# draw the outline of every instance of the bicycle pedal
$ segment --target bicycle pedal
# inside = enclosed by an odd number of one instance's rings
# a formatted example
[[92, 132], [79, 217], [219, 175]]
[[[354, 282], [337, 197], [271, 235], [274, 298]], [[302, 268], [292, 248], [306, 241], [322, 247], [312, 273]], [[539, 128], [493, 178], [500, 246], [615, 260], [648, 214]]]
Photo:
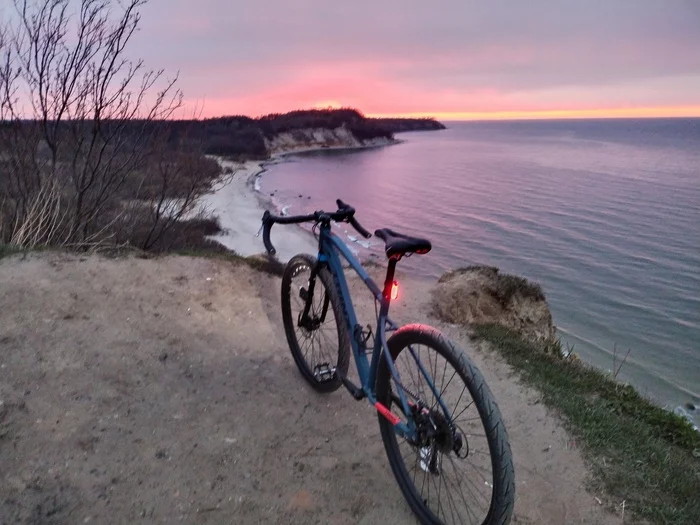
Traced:
[[334, 379], [335, 371], [335, 367], [331, 367], [328, 363], [322, 363], [315, 366], [313, 372], [314, 376], [318, 382], [325, 382], [330, 381]]

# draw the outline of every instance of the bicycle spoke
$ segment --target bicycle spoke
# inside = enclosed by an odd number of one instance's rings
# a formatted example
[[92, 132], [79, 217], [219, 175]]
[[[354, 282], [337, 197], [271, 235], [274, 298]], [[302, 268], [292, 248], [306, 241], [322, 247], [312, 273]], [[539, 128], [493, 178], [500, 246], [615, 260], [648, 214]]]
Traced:
[[[442, 377], [440, 389], [440, 395], [445, 391], [451, 380], [451, 378], [446, 387], [444, 382], [448, 363], [447, 360], [444, 360], [444, 364]], [[454, 377], [454, 373], [453, 376], [451, 377]]]
[[316, 355], [317, 351], [315, 343], [315, 338], [313, 334], [314, 333], [312, 333], [309, 339], [310, 340], [311, 354], [311, 359], [310, 363], [313, 369], [314, 362], [315, 364], [316, 362]]
[[[304, 333], [303, 329], [301, 329], [297, 328], [296, 331], [301, 333], [303, 341], [301, 342], [300, 347], [302, 350], [305, 360], [307, 355], [308, 351], [309, 336], [308, 335]], [[296, 339], [299, 340], [299, 338]]]
[[[444, 391], [451, 382], [453, 378], [458, 374], [454, 370], [453, 374], [444, 389], [441, 389], [435, 402], [431, 407], [430, 409], [433, 410], [437, 405], [442, 397], [444, 393]], [[444, 381], [444, 376], [443, 379]]]
[[[466, 472], [462, 475], [458, 476], [458, 480], [459, 479], [465, 480], [466, 484], [471, 486], [476, 489], [476, 493], [482, 496], [487, 504], [490, 502], [490, 498], [484, 495], [482, 491], [480, 491], [477, 485], [475, 485], [470, 476]], [[450, 461], [456, 473], [461, 471], [460, 470], [455, 463], [454, 459], [450, 456]], [[484, 480], [486, 486], [490, 488], [492, 487], [482, 476], [482, 480]]]
[[[416, 385], [418, 389], [420, 397], [424, 400], [426, 399], [426, 392], [424, 387], [425, 383], [423, 375], [419, 368], [417, 368], [416, 373], [418, 380]], [[420, 345], [416, 345], [418, 346], [418, 350], [416, 354], [418, 361], [420, 361]], [[428, 353], [428, 357], [430, 360], [430, 353]], [[412, 370], [412, 367], [409, 369]]]
[[[450, 508], [450, 512], [454, 522], [456, 523], [456, 520], [454, 520], [455, 514], [455, 510], [457, 507], [448, 484], [446, 480], [445, 485], [445, 489], [449, 506]], [[459, 519], [460, 524], [463, 523], [459, 512], [457, 509], [457, 515]], [[443, 477], [441, 475], [441, 480]]]
[[430, 500], [430, 481], [432, 481], [432, 475], [428, 472], [426, 472], [425, 475], [426, 476], [428, 480], [427, 489], [427, 496], [425, 497], [425, 501], [429, 502]]
[[441, 507], [440, 492], [440, 488], [442, 477], [443, 476], [438, 476], [440, 479], [440, 485], [436, 486], [436, 484], [435, 477], [432, 478], [433, 483], [433, 487], [437, 488], [437, 504], [438, 506], [437, 511], [437, 515], [439, 518], [440, 514]]
[[471, 508], [471, 505], [467, 501], [461, 488], [458, 481], [456, 487], [453, 483], [452, 486], [458, 491], [458, 495], [461, 501], [466, 512], [470, 517], [469, 519], [471, 524], [475, 522], [472, 518], [475, 518], [478, 524], [478, 516], [475, 515]]
[[413, 482], [415, 486], [416, 478], [416, 474], [418, 473], [420, 461], [420, 457], [418, 453], [416, 453], [415, 456], [415, 461], [413, 473]]
[[472, 400], [457, 416], [453, 416], [452, 420], [455, 421], [458, 419], [460, 415], [470, 407], [473, 405], [474, 401]]
[[[460, 402], [464, 393], [467, 389], [466, 385], [465, 385], [462, 390], [460, 394], [460, 395], [455, 403], [453, 410], [453, 412], [457, 410]], [[453, 415], [450, 422], [455, 423], [455, 419]]]
[[[490, 481], [484, 477], [483, 472], [485, 472], [483, 468], [478, 466], [473, 463], [468, 459], [462, 460], [469, 463], [479, 475], [484, 482], [489, 486], [490, 483], [492, 483], [492, 480]], [[463, 472], [470, 480], [472, 476], [468, 476], [468, 474], [464, 468], [460, 469], [453, 459], [450, 457], [452, 463], [455, 470], [459, 470]], [[487, 473], [488, 476], [491, 477], [490, 474]]]

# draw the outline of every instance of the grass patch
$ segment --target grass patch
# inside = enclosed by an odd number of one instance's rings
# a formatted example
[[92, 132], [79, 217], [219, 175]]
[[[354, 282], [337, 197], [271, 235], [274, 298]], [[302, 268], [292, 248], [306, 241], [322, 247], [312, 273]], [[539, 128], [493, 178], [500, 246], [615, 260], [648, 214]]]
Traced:
[[[212, 241], [212, 243], [195, 243], [182, 248], [169, 251], [145, 251], [126, 246], [108, 246], [102, 249], [91, 251], [105, 257], [116, 258], [134, 256], [142, 258], [155, 258], [173, 255], [196, 257], [202, 257], [224, 261], [236, 265], [245, 265], [257, 271], [271, 275], [281, 277], [286, 266], [275, 258], [270, 258], [264, 255], [257, 255], [246, 257], [237, 254]], [[50, 252], [80, 255], [85, 255], [91, 252], [57, 247], [37, 247], [26, 249], [0, 243], [0, 259], [18, 254], [26, 254], [52, 251]]]
[[4, 244], [0, 244], [0, 259], [13, 255], [17, 253], [20, 253], [22, 250], [12, 245]]
[[286, 265], [280, 262], [279, 260], [262, 255], [260, 256], [242, 257], [242, 262], [254, 269], [270, 275], [282, 277], [285, 269]]
[[14, 245], [8, 244], [0, 244], [0, 259], [8, 257], [19, 254], [25, 255], [25, 256], [31, 253], [53, 251], [58, 251], [59, 249], [53, 247], [47, 246], [39, 246], [31, 248], [26, 248]]
[[220, 260], [239, 265], [246, 265], [257, 271], [271, 275], [281, 277], [285, 269], [285, 265], [275, 258], [271, 258], [264, 255], [256, 255], [245, 257], [230, 251], [210, 251], [193, 249], [195, 250], [179, 250], [174, 253], [182, 256], [203, 257]]
[[610, 375], [575, 360], [555, 356], [539, 347], [524, 341], [515, 333], [497, 325], [475, 326], [475, 337], [488, 341], [521, 375], [524, 381], [542, 392], [544, 402], [562, 415], [568, 431], [581, 442], [584, 456], [592, 470], [595, 488], [604, 490], [610, 505], [619, 505], [624, 501], [627, 512], [655, 524], [697, 525], [700, 521], [700, 436], [686, 420], [655, 405], [640, 395], [633, 387], [616, 382]]
[[151, 236], [146, 250], [157, 253], [163, 253], [183, 251], [204, 252], [227, 252], [227, 248], [215, 240], [207, 237], [222, 232], [218, 218], [208, 218], [196, 218], [185, 220], [177, 220], [166, 228], [164, 223], [156, 225], [153, 232], [148, 221], [142, 221], [138, 223], [137, 227], [127, 232], [125, 237], [117, 239], [117, 245], [127, 243], [133, 246], [143, 248], [150, 232]]

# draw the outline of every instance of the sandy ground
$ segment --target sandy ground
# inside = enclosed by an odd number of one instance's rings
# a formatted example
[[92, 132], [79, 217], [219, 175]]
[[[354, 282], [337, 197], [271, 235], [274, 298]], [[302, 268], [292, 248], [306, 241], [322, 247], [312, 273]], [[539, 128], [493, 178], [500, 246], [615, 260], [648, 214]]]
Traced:
[[[181, 257], [112, 259], [55, 254], [0, 259], [0, 523], [138, 523], [407, 524], [415, 522], [392, 476], [379, 435], [375, 412], [364, 402], [356, 402], [343, 389], [326, 396], [314, 393], [302, 380], [293, 363], [283, 332], [279, 303], [280, 280], [221, 260]], [[539, 401], [537, 393], [521, 386], [508, 367], [474, 347], [458, 328], [436, 324], [427, 313], [428, 285], [402, 278], [402, 294], [393, 312], [397, 321], [426, 321], [437, 325], [465, 347], [484, 373], [503, 413], [514, 453], [517, 490], [514, 524], [577, 524], [620, 523], [618, 518], [606, 513], [584, 488], [587, 474], [576, 446]], [[371, 309], [366, 295], [356, 295], [364, 320]]]
[[[264, 252], [262, 236], [256, 237], [261, 225], [262, 216], [265, 209], [276, 212], [270, 203], [261, 195], [253, 190], [254, 178], [265, 169], [261, 162], [251, 161], [242, 164], [219, 159], [223, 167], [237, 170], [233, 176], [216, 185], [213, 193], [206, 195], [201, 204], [210, 212], [219, 217], [224, 233], [211, 237], [244, 257]], [[271, 233], [271, 239], [277, 251], [277, 257], [284, 263], [298, 252], [317, 253], [317, 243], [311, 234], [294, 225], [275, 225]]]

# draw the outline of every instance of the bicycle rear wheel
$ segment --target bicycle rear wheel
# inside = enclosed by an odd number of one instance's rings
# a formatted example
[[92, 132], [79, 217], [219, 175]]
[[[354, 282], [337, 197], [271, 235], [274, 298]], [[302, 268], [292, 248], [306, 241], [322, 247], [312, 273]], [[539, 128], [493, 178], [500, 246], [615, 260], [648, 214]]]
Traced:
[[[423, 325], [409, 325], [398, 330], [386, 342], [400, 376], [400, 386], [392, 377], [385, 358], [380, 363], [376, 382], [377, 399], [403, 421], [413, 418], [419, 428], [420, 438], [412, 443], [397, 435], [392, 424], [379, 414], [380, 430], [391, 468], [408, 503], [423, 524], [505, 525], [510, 522], [514, 501], [514, 471], [508, 437], [495, 401], [480, 372], [463, 352], [434, 329]], [[398, 395], [400, 387], [411, 405], [410, 417], [403, 413]], [[438, 396], [430, 387], [425, 375], [430, 377]], [[420, 371], [417, 361], [421, 362], [425, 374]]]
[[[350, 343], [339, 300], [330, 272], [324, 267], [319, 268], [315, 276], [316, 258], [306, 254], [293, 256], [286, 266], [282, 280], [281, 302], [284, 327], [291, 353], [301, 374], [313, 388], [320, 392], [331, 392], [337, 390], [342, 384], [340, 378], [347, 374], [350, 354]], [[303, 316], [307, 299], [311, 300], [308, 315]]]

